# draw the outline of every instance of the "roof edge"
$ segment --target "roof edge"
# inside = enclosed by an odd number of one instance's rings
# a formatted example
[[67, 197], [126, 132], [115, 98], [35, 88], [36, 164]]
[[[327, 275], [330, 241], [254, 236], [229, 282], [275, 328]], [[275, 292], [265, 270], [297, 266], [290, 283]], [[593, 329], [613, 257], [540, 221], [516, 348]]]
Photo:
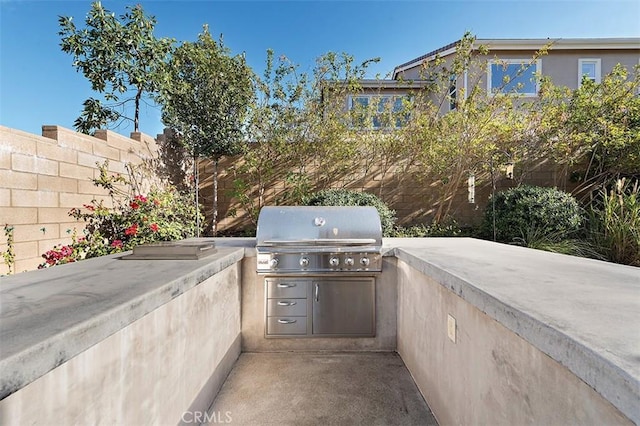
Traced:
[[[484, 45], [488, 46], [490, 50], [523, 50], [540, 49], [551, 42], [553, 49], [557, 50], [580, 49], [640, 49], [640, 38], [636, 37], [628, 37], [626, 38], [578, 38], [514, 39], [476, 39], [473, 45], [474, 51], [479, 45]], [[426, 60], [429, 61], [434, 59], [438, 56], [443, 57], [455, 53], [457, 47], [461, 40], [454, 42], [413, 59], [395, 67], [392, 74], [392, 79], [396, 79], [398, 73], [410, 68], [414, 67]]]

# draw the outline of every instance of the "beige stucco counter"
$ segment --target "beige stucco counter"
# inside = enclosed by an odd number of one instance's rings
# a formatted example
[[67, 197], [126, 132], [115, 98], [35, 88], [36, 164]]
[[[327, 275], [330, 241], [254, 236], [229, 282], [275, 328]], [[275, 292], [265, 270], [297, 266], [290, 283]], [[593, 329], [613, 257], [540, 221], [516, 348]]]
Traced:
[[440, 424], [640, 424], [640, 269], [466, 238], [383, 239], [384, 270], [377, 280], [377, 337], [362, 339], [308, 339], [267, 341], [263, 336], [264, 285], [255, 270], [255, 240], [251, 238], [216, 238], [217, 253], [197, 261], [122, 260], [119, 254], [0, 279], [0, 424], [41, 423], [185, 423], [183, 415], [208, 409], [241, 351], [398, 351]]
[[[439, 417], [445, 423], [564, 423], [598, 424], [599, 416], [607, 407], [593, 403], [593, 389], [634, 423], [640, 422], [640, 268], [633, 267], [467, 238], [385, 239], [385, 247], [398, 258], [398, 350], [437, 416], [438, 411], [456, 414]], [[456, 342], [447, 337], [449, 316], [455, 318]], [[612, 417], [602, 417], [603, 424], [625, 423], [610, 409]]]
[[[166, 416], [178, 420], [181, 413], [194, 404], [206, 409], [221, 382], [240, 352], [240, 261], [244, 256], [243, 244], [229, 247], [221, 244], [215, 253], [199, 260], [122, 260], [126, 253], [0, 278], [0, 294], [2, 309], [0, 314], [1, 370], [0, 424], [36, 423], [40, 422], [85, 423], [96, 422], [119, 423], [137, 420], [148, 423]], [[143, 391], [148, 381], [156, 381], [154, 394]], [[68, 405], [67, 398], [77, 399], [76, 403]]]

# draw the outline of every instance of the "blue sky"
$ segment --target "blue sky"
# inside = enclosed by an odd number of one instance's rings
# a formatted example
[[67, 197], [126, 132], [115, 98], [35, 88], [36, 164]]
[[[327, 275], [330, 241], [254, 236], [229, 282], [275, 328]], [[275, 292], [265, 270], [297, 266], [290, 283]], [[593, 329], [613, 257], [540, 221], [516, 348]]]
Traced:
[[[329, 51], [347, 52], [360, 61], [379, 56], [383, 60], [371, 69], [371, 76], [390, 73], [394, 66], [459, 39], [468, 30], [480, 38], [531, 38], [640, 37], [640, 0], [597, 0], [575, 1], [564, 0], [438, 1], [232, 1], [104, 1], [102, 5], [119, 15], [124, 13], [126, 5], [142, 4], [145, 12], [157, 18], [156, 35], [194, 41], [206, 22], [214, 35], [223, 34], [225, 43], [235, 53], [245, 52], [249, 65], [258, 73], [263, 69], [266, 49], [271, 48], [279, 55], [284, 54], [304, 70], [312, 70], [315, 58]], [[16, 0], [0, 0], [0, 125], [40, 134], [42, 124], [57, 124], [71, 129], [84, 100], [93, 95], [86, 79], [72, 68], [72, 58], [59, 49], [58, 15], [73, 16], [77, 25], [82, 25], [91, 2], [54, 0], [44, 1]], [[140, 122], [141, 132], [154, 135], [162, 130], [159, 109], [144, 106]], [[114, 131], [127, 134], [132, 130], [132, 126], [124, 126]]]

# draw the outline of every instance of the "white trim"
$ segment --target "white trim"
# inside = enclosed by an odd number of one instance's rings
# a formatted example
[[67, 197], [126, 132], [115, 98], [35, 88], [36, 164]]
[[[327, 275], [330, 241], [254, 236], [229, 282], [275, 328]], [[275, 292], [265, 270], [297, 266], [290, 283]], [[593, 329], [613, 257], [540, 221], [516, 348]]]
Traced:
[[[492, 89], [492, 78], [491, 71], [492, 65], [497, 64], [499, 65], [504, 63], [509, 64], [519, 64], [521, 65], [530, 64], [535, 67], [534, 74], [538, 75], [542, 75], [542, 60], [538, 58], [535, 62], [531, 62], [531, 59], [523, 58], [510, 58], [508, 59], [489, 60], [487, 70], [487, 81], [486, 86], [487, 90], [487, 94], [491, 95], [500, 94], [505, 94], [503, 93], [494, 93]], [[540, 83], [538, 79], [535, 80], [535, 93], [506, 93], [507, 95], [511, 95], [525, 97], [537, 97], [540, 89]]]
[[587, 63], [591, 63], [595, 64], [595, 83], [601, 83], [601, 58], [578, 58], [578, 87], [581, 87], [582, 82], [583, 78], [582, 68], [583, 64]]
[[560, 38], [554, 39], [549, 38], [545, 39], [477, 39], [474, 44], [474, 48], [480, 45], [485, 45], [491, 50], [524, 50], [539, 49], [550, 43], [552, 50], [564, 50], [577, 49], [581, 50], [602, 49], [640, 49], [640, 38], [596, 38], [566, 39]]

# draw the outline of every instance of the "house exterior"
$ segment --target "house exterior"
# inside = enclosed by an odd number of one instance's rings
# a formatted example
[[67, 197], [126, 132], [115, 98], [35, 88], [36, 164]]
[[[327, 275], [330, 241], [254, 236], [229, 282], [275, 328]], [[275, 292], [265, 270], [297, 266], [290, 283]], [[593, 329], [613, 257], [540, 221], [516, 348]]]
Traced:
[[404, 108], [403, 101], [429, 83], [418, 78], [410, 81], [384, 80], [359, 80], [357, 93], [351, 93], [346, 96], [344, 108], [354, 112], [361, 109], [363, 115], [353, 114], [354, 126], [364, 129], [374, 129], [400, 127], [404, 118], [400, 116]]
[[[584, 76], [598, 83], [608, 73], [619, 63], [630, 71], [640, 63], [640, 38], [600, 38], [568, 39], [475, 39], [472, 48], [472, 55], [477, 63], [488, 62], [485, 70], [469, 69], [461, 75], [453, 75], [449, 92], [452, 100], [443, 109], [443, 113], [455, 107], [455, 97], [468, 93], [471, 88], [478, 85], [489, 93], [511, 93], [526, 98], [536, 97], [539, 90], [539, 76], [549, 77], [554, 85], [576, 89], [580, 86]], [[462, 40], [454, 42], [399, 65], [393, 70], [392, 81], [401, 81], [404, 85], [408, 81], [429, 79], [424, 70], [429, 70], [428, 64], [438, 59], [445, 66], [452, 61]], [[548, 46], [546, 54], [535, 57], [538, 51]], [[479, 46], [484, 46], [489, 50], [485, 52]]]

